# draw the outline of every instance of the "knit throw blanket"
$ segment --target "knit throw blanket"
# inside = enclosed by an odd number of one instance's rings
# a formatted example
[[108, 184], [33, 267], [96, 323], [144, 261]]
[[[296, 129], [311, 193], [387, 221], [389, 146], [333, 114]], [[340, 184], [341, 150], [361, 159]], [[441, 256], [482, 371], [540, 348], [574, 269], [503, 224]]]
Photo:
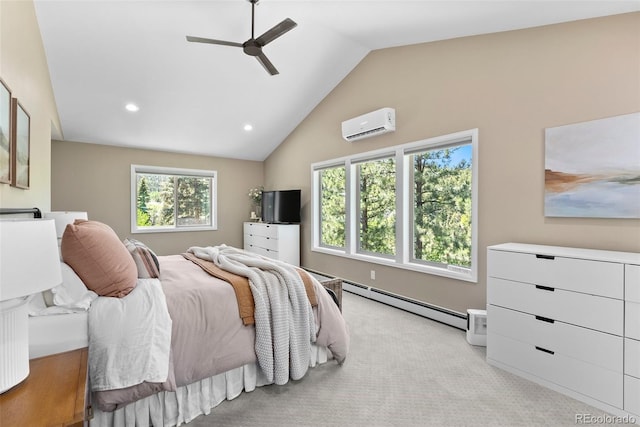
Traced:
[[315, 322], [313, 312], [302, 280], [293, 266], [280, 261], [268, 259], [242, 250], [224, 245], [212, 247], [192, 247], [187, 251], [199, 258], [211, 261], [220, 268], [235, 274], [248, 278], [254, 299], [255, 309], [254, 313], [256, 334], [255, 349], [258, 363], [268, 381], [279, 385], [286, 384], [290, 378], [296, 381], [305, 375], [310, 363], [311, 342], [315, 342]]

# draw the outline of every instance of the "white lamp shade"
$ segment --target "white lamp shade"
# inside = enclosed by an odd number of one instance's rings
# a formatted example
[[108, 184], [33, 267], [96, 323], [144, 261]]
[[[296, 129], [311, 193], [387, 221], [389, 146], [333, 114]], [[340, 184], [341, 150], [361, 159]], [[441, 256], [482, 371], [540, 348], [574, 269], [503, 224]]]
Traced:
[[62, 283], [62, 279], [55, 224], [54, 220], [48, 219], [18, 219], [0, 221], [0, 302], [29, 295], [54, 287]]
[[67, 225], [73, 223], [77, 219], [82, 219], [87, 220], [88, 218], [87, 212], [75, 211], [77, 212], [69, 211], [56, 211], [52, 212], [45, 212], [42, 216], [46, 219], [53, 219], [55, 222], [56, 232], [58, 238], [62, 238], [64, 232]]

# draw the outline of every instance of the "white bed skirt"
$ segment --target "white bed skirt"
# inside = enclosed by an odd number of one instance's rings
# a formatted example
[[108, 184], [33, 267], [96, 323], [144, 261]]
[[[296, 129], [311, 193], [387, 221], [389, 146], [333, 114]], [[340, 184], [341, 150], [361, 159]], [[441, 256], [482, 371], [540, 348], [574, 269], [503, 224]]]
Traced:
[[[257, 387], [267, 385], [265, 377], [256, 364], [249, 364], [179, 388], [174, 392], [161, 392], [130, 404], [113, 412], [103, 412], [95, 408], [93, 418], [90, 422], [90, 427], [124, 427], [128, 426], [147, 427], [169, 427], [178, 426], [187, 423], [201, 415], [210, 413], [212, 409], [225, 400], [231, 400], [239, 396], [243, 391], [250, 392]], [[332, 357], [328, 348], [312, 345], [310, 367], [325, 363]]]

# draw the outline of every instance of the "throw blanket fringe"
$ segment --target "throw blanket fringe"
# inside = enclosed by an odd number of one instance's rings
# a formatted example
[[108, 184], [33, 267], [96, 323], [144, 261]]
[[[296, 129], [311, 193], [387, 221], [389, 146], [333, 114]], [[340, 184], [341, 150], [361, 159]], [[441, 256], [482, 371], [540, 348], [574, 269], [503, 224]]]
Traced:
[[302, 280], [293, 266], [276, 260], [272, 260], [235, 248], [221, 245], [213, 247], [191, 247], [187, 252], [192, 253], [199, 258], [211, 261], [221, 269], [248, 278], [254, 300], [255, 310], [254, 314], [256, 335], [255, 348], [258, 364], [269, 382], [281, 385], [287, 383], [290, 377], [295, 380], [302, 378], [308, 369], [310, 360], [311, 342], [315, 342], [315, 322], [313, 312]]

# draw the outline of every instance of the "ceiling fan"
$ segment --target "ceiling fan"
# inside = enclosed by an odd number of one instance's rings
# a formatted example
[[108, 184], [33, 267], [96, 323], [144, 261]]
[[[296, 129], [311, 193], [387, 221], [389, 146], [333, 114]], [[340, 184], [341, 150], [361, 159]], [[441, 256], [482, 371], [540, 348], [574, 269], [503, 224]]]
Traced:
[[272, 75], [280, 74], [263, 52], [262, 48], [269, 43], [297, 26], [295, 22], [289, 18], [287, 18], [267, 31], [256, 39], [254, 36], [255, 7], [259, 0], [248, 0], [252, 5], [251, 34], [251, 38], [242, 43], [219, 40], [190, 36], [186, 36], [187, 41], [192, 42], [214, 44], [238, 47], [242, 47], [245, 54], [256, 57], [256, 58], [266, 70], [266, 71]]

